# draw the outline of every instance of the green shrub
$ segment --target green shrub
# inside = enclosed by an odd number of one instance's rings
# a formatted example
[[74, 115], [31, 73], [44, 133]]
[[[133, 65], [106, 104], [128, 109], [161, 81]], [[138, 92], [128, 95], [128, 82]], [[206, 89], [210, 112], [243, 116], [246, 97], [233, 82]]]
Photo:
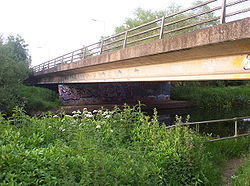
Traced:
[[[224, 159], [235, 156], [234, 152], [239, 152], [244, 153], [246, 148], [249, 147], [249, 138], [245, 138], [223, 142], [207, 143], [207, 138], [201, 136], [190, 129], [179, 125], [171, 129], [166, 129], [165, 125], [158, 124], [156, 112], [152, 119], [141, 112], [140, 107], [132, 107], [125, 106], [123, 110], [116, 108], [111, 111], [96, 110], [89, 112], [85, 109], [81, 112], [74, 112], [72, 117], [63, 113], [57, 116], [50, 113], [43, 116], [32, 117], [25, 114], [24, 111], [17, 108], [12, 116], [6, 119], [0, 114], [0, 182], [4, 185], [16, 185], [20, 184], [27, 185], [137, 185], [219, 185], [220, 167]], [[181, 123], [179, 118], [177, 124]], [[233, 147], [231, 151], [229, 147]]]
[[139, 108], [135, 108], [126, 107], [124, 110], [116, 109], [112, 111], [94, 111], [91, 113], [85, 110], [83, 113], [75, 113], [72, 117], [63, 114], [59, 117], [51, 114], [39, 117], [33, 117], [27, 116], [24, 112], [17, 108], [13, 116], [8, 119], [0, 118], [0, 172], [1, 170], [0, 182], [4, 184], [13, 184], [38, 185], [42, 184], [51, 185], [159, 185], [166, 184], [173, 185], [180, 184], [195, 185], [208, 183], [209, 177], [208, 170], [211, 170], [212, 166], [205, 151], [204, 142], [205, 139], [196, 134], [189, 129], [184, 127], [178, 127], [168, 130], [164, 126], [160, 126], [155, 117], [151, 119], [143, 114]]

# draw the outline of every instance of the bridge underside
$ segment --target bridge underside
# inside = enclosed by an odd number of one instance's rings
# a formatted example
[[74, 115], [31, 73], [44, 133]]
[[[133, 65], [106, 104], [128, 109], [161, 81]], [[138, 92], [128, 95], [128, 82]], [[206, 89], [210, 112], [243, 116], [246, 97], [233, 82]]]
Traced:
[[111, 82], [147, 81], [176, 81], [199, 80], [237, 80], [250, 79], [250, 19], [246, 19], [239, 21], [220, 25], [216, 27], [212, 27], [195, 32], [183, 34], [183, 35], [156, 41], [112, 52], [70, 64], [63, 65], [43, 72], [39, 72], [35, 75], [38, 84], [67, 83]]

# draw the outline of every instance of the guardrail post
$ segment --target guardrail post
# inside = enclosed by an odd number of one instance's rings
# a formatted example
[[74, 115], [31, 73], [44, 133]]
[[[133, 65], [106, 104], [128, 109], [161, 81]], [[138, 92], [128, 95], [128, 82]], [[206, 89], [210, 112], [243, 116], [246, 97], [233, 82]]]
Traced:
[[100, 44], [100, 54], [102, 54], [103, 50], [103, 48], [104, 40], [102, 40]]
[[71, 60], [71, 64], [73, 62], [74, 54], [74, 50], [72, 53]]
[[64, 64], [64, 57], [62, 55], [61, 64]]
[[165, 16], [163, 16], [161, 20], [161, 26], [160, 30], [159, 39], [162, 39], [164, 35], [164, 28], [165, 20]]
[[123, 45], [123, 48], [126, 48], [127, 42], [128, 31], [125, 32], [125, 33]]
[[238, 136], [238, 129], [237, 125], [238, 123], [236, 119], [235, 124], [235, 135], [233, 136]]
[[222, 9], [220, 21], [221, 24], [225, 23], [226, 9], [226, 0], [222, 0]]

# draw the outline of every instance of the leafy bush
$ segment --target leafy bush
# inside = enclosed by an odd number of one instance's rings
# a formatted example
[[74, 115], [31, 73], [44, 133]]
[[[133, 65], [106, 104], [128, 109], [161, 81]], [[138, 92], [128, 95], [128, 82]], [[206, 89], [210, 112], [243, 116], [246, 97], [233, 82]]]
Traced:
[[49, 114], [39, 117], [31, 117], [27, 115], [21, 110], [17, 109], [9, 119], [0, 118], [0, 169], [1, 173], [0, 178], [0, 182], [4, 184], [11, 184], [39, 185], [41, 184], [52, 185], [158, 185], [167, 184], [172, 185], [181, 184], [194, 185], [207, 183], [211, 174], [207, 172], [213, 167], [209, 160], [203, 144], [204, 139], [187, 128], [181, 126], [168, 130], [165, 126], [160, 126], [155, 116], [151, 119], [143, 114], [138, 107], [126, 107], [124, 110], [116, 109], [112, 111], [103, 111], [99, 110], [92, 113], [85, 110], [81, 113], [75, 113], [72, 117], [61, 113], [60, 117]]

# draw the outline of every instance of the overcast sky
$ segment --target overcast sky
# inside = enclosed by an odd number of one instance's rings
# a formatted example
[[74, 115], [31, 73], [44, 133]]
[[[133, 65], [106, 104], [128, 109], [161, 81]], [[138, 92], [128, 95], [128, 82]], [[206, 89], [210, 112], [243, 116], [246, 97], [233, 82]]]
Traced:
[[[182, 7], [189, 7], [194, 0], [113, 0], [0, 0], [1, 4], [0, 11], [0, 32], [6, 37], [9, 35], [21, 35], [29, 46], [29, 50], [32, 57], [32, 66], [46, 61], [47, 60], [82, 47], [83, 45], [87, 45], [98, 41], [103, 34], [110, 35], [114, 33], [114, 28], [123, 24], [126, 17], [132, 17], [134, 10], [139, 7], [146, 9], [157, 10], [164, 10], [172, 3], [176, 3], [182, 5]], [[92, 21], [93, 18], [99, 21]], [[104, 21], [105, 23], [105, 30], [104, 27]]]

